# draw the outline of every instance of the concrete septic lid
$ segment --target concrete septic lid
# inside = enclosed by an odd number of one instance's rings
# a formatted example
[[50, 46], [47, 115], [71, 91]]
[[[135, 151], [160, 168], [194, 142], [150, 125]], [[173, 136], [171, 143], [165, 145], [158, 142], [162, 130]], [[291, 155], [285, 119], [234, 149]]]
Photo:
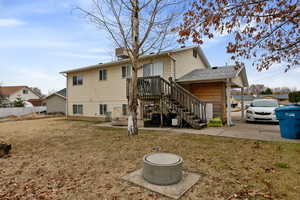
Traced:
[[149, 154], [144, 156], [143, 161], [144, 161], [144, 165], [142, 174], [145, 180], [149, 182], [150, 183], [157, 185], [169, 185], [178, 183], [181, 180], [182, 176], [182, 167], [183, 159], [179, 156], [173, 154], [167, 153], [152, 153], [154, 154]]
[[153, 164], [160, 165], [172, 165], [182, 161], [182, 159], [181, 157], [174, 154], [166, 153], [153, 153], [155, 154], [146, 155], [144, 159], [149, 162]]

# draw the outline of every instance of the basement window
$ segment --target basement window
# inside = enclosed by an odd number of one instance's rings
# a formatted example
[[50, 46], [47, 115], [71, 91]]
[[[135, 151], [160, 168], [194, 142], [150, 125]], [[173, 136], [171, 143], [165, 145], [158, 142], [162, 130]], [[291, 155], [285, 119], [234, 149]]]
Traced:
[[73, 114], [83, 114], [83, 105], [81, 104], [73, 104]]
[[107, 104], [100, 104], [99, 107], [99, 114], [101, 115], [105, 115], [107, 112]]
[[126, 104], [122, 104], [122, 112], [123, 116], [127, 116], [128, 114], [128, 105]]

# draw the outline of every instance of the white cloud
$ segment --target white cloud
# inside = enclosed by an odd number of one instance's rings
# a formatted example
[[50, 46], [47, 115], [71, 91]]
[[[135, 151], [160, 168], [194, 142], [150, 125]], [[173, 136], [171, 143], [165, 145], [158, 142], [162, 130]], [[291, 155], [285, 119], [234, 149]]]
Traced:
[[26, 23], [22, 21], [17, 19], [9, 18], [3, 18], [1, 19], [0, 17], [0, 27], [12, 27], [22, 25]]

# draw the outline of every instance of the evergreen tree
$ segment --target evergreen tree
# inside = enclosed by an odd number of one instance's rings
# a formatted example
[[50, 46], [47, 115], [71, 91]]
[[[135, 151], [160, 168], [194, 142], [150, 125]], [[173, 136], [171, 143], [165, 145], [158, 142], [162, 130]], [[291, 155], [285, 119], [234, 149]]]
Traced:
[[18, 96], [14, 102], [14, 106], [17, 107], [24, 107], [25, 103], [25, 102], [22, 98], [21, 96]]

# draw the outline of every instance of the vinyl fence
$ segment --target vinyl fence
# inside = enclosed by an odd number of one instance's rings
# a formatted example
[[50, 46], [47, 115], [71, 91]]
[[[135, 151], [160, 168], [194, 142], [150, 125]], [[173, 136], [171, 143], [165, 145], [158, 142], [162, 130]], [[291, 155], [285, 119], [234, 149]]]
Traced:
[[12, 115], [18, 116], [25, 115], [32, 113], [36, 113], [43, 112], [47, 110], [46, 106], [41, 106], [37, 107], [26, 107], [18, 108], [20, 107], [8, 108], [0, 108], [0, 117], [6, 117]]

